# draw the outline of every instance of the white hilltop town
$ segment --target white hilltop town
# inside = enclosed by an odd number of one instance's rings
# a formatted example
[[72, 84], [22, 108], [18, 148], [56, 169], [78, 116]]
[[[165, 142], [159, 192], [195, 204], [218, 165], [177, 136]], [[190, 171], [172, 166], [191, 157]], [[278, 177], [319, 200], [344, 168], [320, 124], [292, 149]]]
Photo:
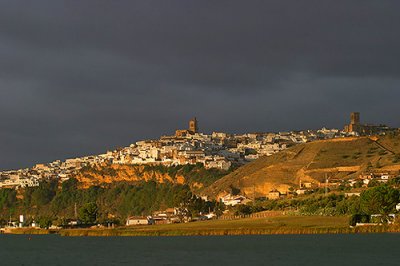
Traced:
[[41, 180], [57, 179], [62, 182], [67, 180], [83, 167], [101, 164], [115, 164], [138, 165], [146, 164], [172, 166], [202, 163], [206, 169], [215, 168], [227, 170], [233, 165], [242, 165], [257, 159], [262, 156], [269, 156], [296, 144], [325, 139], [340, 138], [350, 136], [383, 134], [392, 129], [386, 126], [360, 125], [360, 113], [351, 113], [351, 123], [345, 126], [345, 130], [323, 128], [318, 130], [290, 131], [291, 132], [231, 134], [220, 132], [209, 134], [199, 133], [197, 118], [190, 119], [188, 129], [176, 130], [175, 135], [169, 136], [163, 136], [157, 140], [142, 140], [123, 148], [97, 155], [68, 159], [64, 161], [58, 160], [48, 163], [37, 164], [31, 168], [5, 171], [0, 172], [0, 188], [18, 188], [38, 186]]

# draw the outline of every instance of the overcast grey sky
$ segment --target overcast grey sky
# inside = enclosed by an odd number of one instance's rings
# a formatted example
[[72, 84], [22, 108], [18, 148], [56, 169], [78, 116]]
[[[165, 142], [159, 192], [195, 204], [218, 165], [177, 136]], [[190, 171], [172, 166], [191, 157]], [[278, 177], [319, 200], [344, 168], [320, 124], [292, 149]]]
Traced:
[[204, 1], [132, 1], [60, 1], [56, 0], [34, 1], [2, 0], [0, 6], [0, 169], [18, 168], [52, 160], [98, 153], [142, 139], [158, 137], [163, 134], [172, 134], [176, 128], [186, 128], [188, 119], [197, 115], [202, 132], [218, 131], [237, 132], [272, 131], [341, 127], [347, 122], [350, 111], [360, 111], [363, 122], [380, 123], [400, 127], [400, 52], [400, 1], [297, 1]]

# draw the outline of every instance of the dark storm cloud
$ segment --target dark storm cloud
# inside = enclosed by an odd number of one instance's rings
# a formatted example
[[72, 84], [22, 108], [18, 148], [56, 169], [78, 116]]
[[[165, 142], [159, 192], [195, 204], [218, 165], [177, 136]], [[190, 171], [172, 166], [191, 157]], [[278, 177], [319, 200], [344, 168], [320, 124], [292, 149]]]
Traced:
[[0, 2], [0, 119], [2, 125], [0, 135], [0, 169], [28, 166], [37, 162], [102, 152], [107, 149], [128, 144], [139, 139], [156, 137], [186, 126], [186, 120], [195, 115], [199, 118], [201, 129], [206, 132], [220, 130], [233, 132], [266, 131], [327, 127], [342, 127], [350, 111], [361, 111], [363, 121], [400, 126], [397, 100], [400, 96], [399, 52], [400, 38], [397, 27], [400, 23], [399, 1], [98, 1], [10, 1]]

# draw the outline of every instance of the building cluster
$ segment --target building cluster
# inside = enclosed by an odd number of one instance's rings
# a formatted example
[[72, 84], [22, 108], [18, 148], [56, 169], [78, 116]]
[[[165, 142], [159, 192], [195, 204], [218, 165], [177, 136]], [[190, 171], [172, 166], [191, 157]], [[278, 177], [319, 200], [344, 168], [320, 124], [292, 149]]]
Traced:
[[386, 183], [391, 179], [395, 177], [395, 175], [386, 172], [382, 173], [361, 173], [357, 179], [352, 179], [348, 181], [350, 185], [350, 186], [355, 187], [360, 185], [364, 187], [367, 187], [371, 182], [380, 183]]
[[88, 156], [83, 158], [69, 159], [63, 162], [59, 160], [46, 164], [37, 164], [31, 168], [27, 168], [23, 169], [6, 171], [0, 172], [0, 188], [19, 188], [39, 186], [39, 181], [44, 180], [58, 179], [62, 181], [68, 180], [72, 174], [84, 166], [88, 164]]
[[345, 124], [344, 131], [346, 133], [358, 136], [379, 135], [395, 129], [393, 129], [385, 125], [361, 124], [360, 119], [360, 113], [358, 112], [352, 112], [350, 116], [350, 124], [346, 125]]
[[129, 216], [126, 221], [126, 226], [139, 225], [144, 225], [165, 224], [180, 223], [185, 222], [203, 220], [208, 220], [213, 218], [216, 216], [212, 211], [207, 214], [202, 214], [198, 217], [191, 217], [188, 213], [187, 209], [183, 208], [167, 208], [166, 210], [153, 212], [153, 214], [148, 216]]
[[379, 184], [386, 183], [398, 176], [394, 173], [382, 172], [368, 172], [366, 173], [362, 173], [355, 178], [347, 179], [338, 178], [326, 177], [325, 181], [321, 182], [302, 182], [300, 179], [300, 183], [297, 189], [293, 189], [293, 191], [284, 191], [284, 192], [276, 190], [277, 189], [271, 191], [267, 194], [266, 198], [272, 200], [290, 197], [297, 195], [309, 194], [315, 192], [315, 190], [321, 189], [332, 190], [343, 189], [347, 191], [351, 191], [354, 189], [358, 192], [346, 192], [345, 195], [346, 197], [351, 196], [360, 196], [359, 188], [365, 188]]
[[241, 165], [253, 160], [257, 159], [261, 156], [269, 156], [296, 144], [308, 142], [319, 139], [326, 139], [341, 136], [341, 132], [336, 129], [330, 130], [325, 128], [313, 131], [311, 130], [294, 132], [262, 133], [232, 134], [221, 132], [214, 132], [210, 134], [199, 133], [196, 118], [189, 121], [189, 129], [185, 130], [177, 130], [174, 136], [163, 136], [158, 140], [139, 141], [133, 144], [128, 147], [117, 150], [109, 154], [113, 164], [159, 164], [170, 166], [201, 163], [206, 168], [217, 168], [225, 170], [229, 169], [233, 165]]
[[164, 224], [179, 223], [183, 221], [183, 219], [184, 215], [179, 212], [181, 211], [177, 208], [168, 208], [167, 210], [154, 212], [152, 215], [148, 216], [129, 216], [127, 219], [126, 224], [127, 226], [134, 225], [143, 225]]
[[234, 206], [240, 204], [245, 204], [251, 201], [250, 199], [246, 198], [246, 197], [241, 195], [237, 195], [227, 194], [220, 199], [222, 203], [223, 203], [227, 206]]
[[58, 160], [47, 164], [38, 164], [31, 168], [0, 172], [0, 187], [9, 187], [13, 188], [38, 186], [40, 180], [57, 178], [62, 181], [69, 179], [72, 175], [85, 166], [104, 164], [120, 164], [137, 165], [146, 164], [172, 166], [201, 163], [206, 169], [213, 168], [227, 170], [233, 165], [242, 165], [263, 156], [269, 156], [296, 144], [309, 142], [314, 140], [329, 139], [371, 133], [380, 133], [388, 128], [382, 126], [360, 125], [359, 113], [351, 113], [351, 122], [343, 131], [336, 129], [326, 129], [269, 133], [230, 134], [222, 132], [214, 132], [210, 134], [199, 133], [197, 118], [190, 119], [188, 129], [178, 130], [171, 136], [163, 136], [157, 140], [145, 140], [134, 143], [129, 146], [102, 154], [71, 159], [63, 161]]

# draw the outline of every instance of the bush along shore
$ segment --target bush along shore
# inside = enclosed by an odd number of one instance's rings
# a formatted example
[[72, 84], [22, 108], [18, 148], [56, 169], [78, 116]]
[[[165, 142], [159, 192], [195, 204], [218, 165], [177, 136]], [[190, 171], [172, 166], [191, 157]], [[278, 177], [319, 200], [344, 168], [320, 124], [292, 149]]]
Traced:
[[345, 228], [301, 228], [297, 229], [295, 228], [265, 229], [238, 229], [212, 230], [196, 230], [190, 231], [186, 230], [178, 231], [180, 230], [160, 231], [159, 230], [149, 231], [111, 230], [90, 230], [86, 229], [62, 230], [58, 233], [62, 236], [67, 236], [71, 237], [76, 236], [97, 236], [101, 237], [112, 236], [212, 236], [245, 235], [285, 235], [318, 234], [341, 234], [364, 233], [400, 233], [400, 227], [392, 228], [394, 227], [380, 226], [367, 226], [369, 227]]

